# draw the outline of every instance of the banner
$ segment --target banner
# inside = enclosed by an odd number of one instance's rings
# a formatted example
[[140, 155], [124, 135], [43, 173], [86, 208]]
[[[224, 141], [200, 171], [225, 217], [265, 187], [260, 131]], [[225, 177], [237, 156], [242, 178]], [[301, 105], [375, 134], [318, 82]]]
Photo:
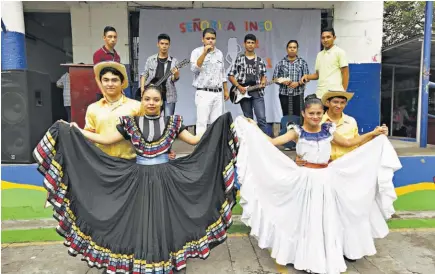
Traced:
[[[150, 10], [142, 9], [140, 13], [139, 40], [139, 71], [142, 72], [147, 58], [158, 52], [157, 43], [157, 38], [160, 33], [166, 33], [171, 37], [170, 55], [180, 60], [190, 59], [191, 52], [196, 48], [202, 45], [202, 30], [208, 27], [214, 28], [217, 32], [216, 47], [221, 50], [224, 56], [227, 71], [239, 53], [243, 52], [244, 36], [249, 33], [255, 34], [258, 41], [257, 55], [265, 60], [267, 67], [267, 78], [271, 81], [275, 65], [287, 55], [286, 46], [289, 40], [297, 40], [299, 44], [299, 51], [298, 55], [307, 61], [311, 74], [314, 69], [316, 56], [320, 49], [321, 10], [287, 10], [265, 9], [260, 10], [228, 9], [201, 9], [179, 10]], [[176, 84], [178, 96], [175, 113], [183, 116], [185, 125], [194, 125], [196, 121], [196, 107], [194, 102], [195, 89], [192, 85], [193, 75], [190, 66], [180, 69], [180, 79]], [[266, 117], [268, 122], [280, 122], [282, 115], [279, 99], [279, 87], [274, 84], [265, 88]], [[242, 114], [240, 105], [234, 105], [228, 100], [225, 105], [226, 111], [231, 111], [234, 117]], [[308, 83], [305, 95], [315, 93], [316, 81]], [[229, 80], [228, 87], [232, 87]]]

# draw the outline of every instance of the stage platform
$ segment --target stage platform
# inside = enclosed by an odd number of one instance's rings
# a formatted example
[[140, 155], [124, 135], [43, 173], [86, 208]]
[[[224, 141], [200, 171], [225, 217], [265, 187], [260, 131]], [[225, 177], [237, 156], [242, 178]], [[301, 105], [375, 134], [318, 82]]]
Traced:
[[[435, 210], [435, 146], [431, 145], [424, 149], [418, 147], [417, 143], [394, 139], [390, 139], [398, 154], [403, 167], [394, 174], [393, 182], [395, 186], [398, 199], [395, 204], [396, 210]], [[17, 207], [21, 210], [33, 208], [40, 208], [43, 203], [46, 196], [42, 177], [36, 169], [36, 164], [26, 164], [22, 165], [12, 164], [2, 164], [1, 170], [2, 186], [2, 209], [6, 209], [10, 208], [13, 213]], [[176, 151], [178, 158], [187, 155], [193, 151], [193, 147], [177, 140], [172, 147]], [[280, 150], [294, 160], [296, 155], [295, 151], [285, 151], [281, 147]], [[38, 210], [32, 209], [31, 212]], [[31, 215], [35, 213], [29, 213]]]

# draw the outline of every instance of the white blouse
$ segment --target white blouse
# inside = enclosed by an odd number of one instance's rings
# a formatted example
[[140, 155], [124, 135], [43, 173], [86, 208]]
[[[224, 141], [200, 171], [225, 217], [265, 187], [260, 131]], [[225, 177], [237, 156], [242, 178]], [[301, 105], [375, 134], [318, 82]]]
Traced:
[[335, 124], [331, 123], [322, 123], [320, 132], [316, 133], [310, 133], [305, 131], [301, 126], [297, 125], [289, 125], [287, 130], [293, 130], [297, 133], [298, 137], [296, 148], [297, 155], [303, 160], [311, 163], [320, 164], [325, 164], [329, 161], [331, 153], [331, 143], [333, 139], [333, 133], [335, 132], [336, 128]]

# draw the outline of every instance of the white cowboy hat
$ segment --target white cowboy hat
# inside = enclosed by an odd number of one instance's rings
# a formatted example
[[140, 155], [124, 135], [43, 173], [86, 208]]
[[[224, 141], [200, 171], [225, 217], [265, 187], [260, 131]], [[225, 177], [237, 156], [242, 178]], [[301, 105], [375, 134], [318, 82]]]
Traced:
[[352, 92], [347, 92], [342, 88], [344, 87], [339, 87], [335, 88], [329, 89], [329, 91], [324, 94], [321, 99], [323, 105], [326, 105], [327, 100], [333, 97], [345, 97], [347, 100], [348, 102], [354, 95], [354, 93]]
[[120, 63], [111, 61], [103, 61], [105, 62], [101, 62], [94, 65], [94, 72], [95, 74], [98, 78], [99, 80], [99, 75], [102, 69], [110, 67], [115, 69], [119, 71], [123, 76], [124, 77], [124, 81], [122, 82], [121, 87], [123, 90], [127, 88], [128, 86], [128, 78], [126, 69], [124, 65]]

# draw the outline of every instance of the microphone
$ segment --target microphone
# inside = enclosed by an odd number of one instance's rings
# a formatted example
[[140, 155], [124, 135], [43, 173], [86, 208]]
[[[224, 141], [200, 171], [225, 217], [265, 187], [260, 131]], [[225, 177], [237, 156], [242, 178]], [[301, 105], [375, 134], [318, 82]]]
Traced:
[[[212, 49], [212, 47], [210, 47], [207, 51], [208, 54]], [[209, 45], [210, 45], [210, 44], [209, 43]]]

